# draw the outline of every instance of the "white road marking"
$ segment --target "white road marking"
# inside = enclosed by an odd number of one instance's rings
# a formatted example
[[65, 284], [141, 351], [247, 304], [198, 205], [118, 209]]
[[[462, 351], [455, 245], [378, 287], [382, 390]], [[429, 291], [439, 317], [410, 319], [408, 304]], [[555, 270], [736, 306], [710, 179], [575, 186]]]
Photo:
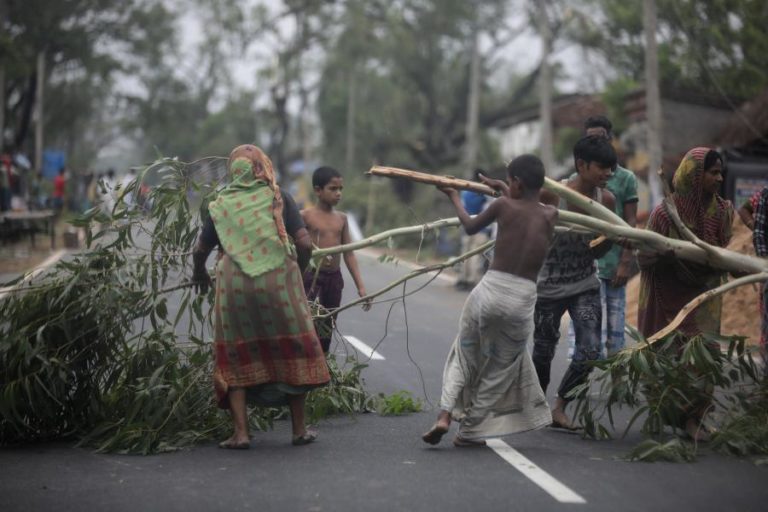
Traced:
[[345, 335], [344, 339], [354, 346], [357, 351], [373, 360], [385, 360], [385, 357], [383, 356], [367, 345], [359, 339], [353, 336]]
[[497, 454], [558, 501], [562, 503], [568, 503], [585, 504], [586, 500], [540, 468], [513, 448], [500, 439], [488, 439], [487, 446], [494, 450]]
[[34, 269], [25, 275], [25, 276], [21, 281], [14, 285], [9, 287], [0, 288], [0, 300], [6, 297], [9, 293], [22, 286], [23, 284], [37, 276], [47, 268], [57, 262], [66, 252], [65, 250], [60, 250], [50, 256]]

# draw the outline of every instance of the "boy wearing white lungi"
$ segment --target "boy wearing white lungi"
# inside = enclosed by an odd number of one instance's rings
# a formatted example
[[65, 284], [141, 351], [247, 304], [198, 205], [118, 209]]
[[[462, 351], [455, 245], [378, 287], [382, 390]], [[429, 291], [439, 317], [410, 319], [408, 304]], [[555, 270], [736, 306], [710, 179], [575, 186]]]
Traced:
[[507, 167], [507, 183], [481, 177], [483, 182], [502, 191], [502, 195], [476, 216], [470, 217], [463, 207], [457, 191], [451, 188], [440, 188], [451, 200], [468, 235], [474, 234], [494, 222], [499, 224], [493, 260], [489, 270], [467, 298], [460, 321], [459, 330], [448, 357], [444, 371], [442, 393], [437, 421], [421, 439], [430, 444], [437, 444], [448, 430], [452, 419], [461, 424], [453, 444], [457, 446], [483, 446], [486, 438], [497, 437], [543, 427], [552, 423], [551, 414], [526, 346], [533, 339], [534, 325], [533, 317], [536, 300], [536, 280], [551, 241], [557, 216], [556, 207], [539, 203], [539, 192], [545, 177], [543, 163], [534, 155], [523, 155], [511, 161]]

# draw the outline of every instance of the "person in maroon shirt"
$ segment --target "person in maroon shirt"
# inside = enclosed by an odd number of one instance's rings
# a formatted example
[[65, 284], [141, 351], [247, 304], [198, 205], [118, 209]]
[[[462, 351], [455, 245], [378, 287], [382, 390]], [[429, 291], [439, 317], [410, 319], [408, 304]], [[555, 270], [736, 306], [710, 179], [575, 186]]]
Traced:
[[65, 192], [66, 184], [66, 177], [65, 179], [66, 167], [61, 167], [58, 174], [54, 179], [54, 188], [52, 196], [53, 200], [53, 206], [54, 210], [58, 212], [62, 210], [64, 203]]

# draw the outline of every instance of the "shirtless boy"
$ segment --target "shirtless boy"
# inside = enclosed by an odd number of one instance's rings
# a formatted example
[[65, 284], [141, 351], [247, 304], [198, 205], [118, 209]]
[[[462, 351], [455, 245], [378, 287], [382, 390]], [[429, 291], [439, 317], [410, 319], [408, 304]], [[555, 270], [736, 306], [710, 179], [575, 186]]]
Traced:
[[484, 182], [502, 191], [503, 195], [474, 217], [470, 217], [463, 207], [458, 192], [450, 188], [441, 189], [450, 199], [467, 234], [475, 234], [495, 221], [499, 224], [495, 251], [490, 268], [467, 298], [461, 316], [459, 330], [445, 365], [440, 409], [436, 423], [421, 438], [428, 444], [437, 444], [448, 431], [452, 419], [461, 423], [453, 444], [459, 447], [484, 445], [486, 439], [534, 429], [551, 424], [551, 415], [525, 344], [533, 339], [534, 324], [533, 317], [536, 300], [536, 280], [548, 249], [557, 217], [557, 208], [539, 203], [539, 192], [545, 177], [543, 163], [534, 155], [523, 155], [511, 161], [507, 167], [507, 183], [481, 178]]
[[[340, 173], [332, 167], [323, 166], [314, 171], [312, 181], [317, 201], [316, 206], [300, 211], [314, 245], [320, 249], [350, 243], [349, 229], [346, 214], [334, 209], [342, 198], [343, 180]], [[330, 311], [340, 307], [344, 283], [340, 267], [340, 254], [333, 254], [322, 259], [316, 277], [314, 269], [308, 269], [304, 275], [304, 287], [309, 301], [318, 300], [323, 307]], [[349, 251], [343, 254], [344, 261], [355, 283], [360, 297], [366, 296], [366, 292], [354, 253]], [[324, 326], [318, 334], [325, 354], [329, 351], [336, 315], [326, 321]], [[362, 307], [366, 311], [370, 309], [370, 302], [365, 302]]]
[[[560, 335], [560, 323], [565, 310], [569, 312], [575, 333], [575, 348], [572, 360], [559, 386], [555, 406], [552, 411], [553, 426], [570, 430], [574, 429], [565, 412], [566, 405], [573, 397], [568, 394], [586, 379], [591, 369], [589, 362], [598, 359], [601, 349], [601, 329], [602, 311], [600, 297], [600, 287], [595, 260], [605, 254], [611, 247], [611, 242], [605, 242], [591, 249], [589, 243], [594, 236], [568, 232], [557, 235], [543, 265], [538, 279], [533, 359], [542, 389], [546, 392], [550, 379], [550, 369]], [[615, 151], [607, 138], [593, 135], [581, 138], [574, 147], [573, 153], [577, 174], [565, 183], [571, 189], [602, 204], [612, 212], [615, 207], [614, 196], [605, 188], [617, 160]], [[561, 208], [580, 213], [587, 213], [544, 190], [541, 196], [542, 202], [557, 205]]]

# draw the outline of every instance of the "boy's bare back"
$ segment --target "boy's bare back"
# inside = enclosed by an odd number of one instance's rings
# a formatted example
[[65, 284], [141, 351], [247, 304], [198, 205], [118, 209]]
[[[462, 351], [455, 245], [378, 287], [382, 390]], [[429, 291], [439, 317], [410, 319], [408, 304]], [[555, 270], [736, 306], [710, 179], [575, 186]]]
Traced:
[[[347, 218], [345, 213], [333, 209], [329, 211], [314, 207], [300, 211], [308, 231], [313, 244], [320, 248], [333, 247], [350, 242], [347, 225]], [[323, 258], [321, 265], [322, 269], [334, 270], [340, 267], [340, 253]]]
[[535, 282], [548, 251], [558, 214], [557, 210], [554, 206], [542, 204], [535, 200], [515, 199], [500, 196], [489, 208], [493, 208], [498, 225], [498, 229], [493, 260], [490, 267], [491, 269], [516, 275]]

